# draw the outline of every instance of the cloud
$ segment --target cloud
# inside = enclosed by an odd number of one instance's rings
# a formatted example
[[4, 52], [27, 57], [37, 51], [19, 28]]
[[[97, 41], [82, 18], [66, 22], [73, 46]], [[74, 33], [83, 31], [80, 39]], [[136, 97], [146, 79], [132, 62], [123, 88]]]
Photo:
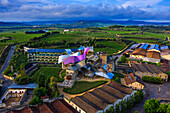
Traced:
[[7, 6], [11, 3], [7, 0], [1, 0], [0, 2], [3, 6]]
[[[71, 0], [71, 2], [62, 2], [66, 0], [35, 0], [23, 0], [15, 0], [15, 2], [11, 2], [14, 0], [9, 0], [7, 5], [11, 4], [5, 8], [0, 6], [0, 16], [1, 21], [24, 21], [43, 20], [47, 20], [68, 19], [119, 19], [135, 19], [139, 20], [150, 19], [162, 19], [160, 20], [166, 19], [166, 20], [170, 19], [170, 15], [169, 12], [170, 10], [170, 6], [161, 6], [157, 4], [163, 0], [155, 0], [151, 3], [152, 0], [139, 1], [131, 0], [119, 0], [119, 3], [114, 3], [107, 0], [107, 4], [102, 2], [106, 0], [98, 0], [98, 1], [101, 1], [94, 4], [89, 3], [87, 3], [92, 1], [92, 0], [83, 0], [80, 2], [74, 2], [76, 1], [81, 1], [80, 0]], [[97, 1], [97, 0], [93, 0], [94, 1]]]

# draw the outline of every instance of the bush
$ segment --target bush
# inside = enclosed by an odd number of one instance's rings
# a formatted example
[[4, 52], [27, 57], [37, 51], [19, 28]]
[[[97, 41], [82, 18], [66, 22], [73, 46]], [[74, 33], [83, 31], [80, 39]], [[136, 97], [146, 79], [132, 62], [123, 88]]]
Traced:
[[125, 55], [121, 56], [118, 62], [121, 63], [125, 63], [126, 59], [127, 60]]
[[47, 95], [48, 90], [44, 87], [39, 87], [41, 88], [37, 87], [33, 92], [33, 95], [39, 97], [39, 98], [43, 96]]
[[22, 85], [23, 85], [34, 82], [32, 78], [28, 76], [21, 76], [14, 79], [14, 80], [17, 84]]
[[35, 105], [39, 104], [43, 102], [43, 100], [36, 96], [35, 96], [31, 99], [33, 100], [30, 100], [29, 104], [31, 105]]
[[162, 83], [162, 79], [159, 77], [155, 77], [147, 76], [143, 76], [142, 79], [143, 81], [148, 82], [161, 84]]

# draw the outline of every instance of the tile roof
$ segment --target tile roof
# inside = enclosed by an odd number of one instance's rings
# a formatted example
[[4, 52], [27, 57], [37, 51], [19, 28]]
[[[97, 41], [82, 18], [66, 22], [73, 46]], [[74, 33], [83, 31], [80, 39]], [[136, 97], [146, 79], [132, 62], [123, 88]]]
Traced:
[[96, 89], [92, 91], [92, 93], [100, 97], [101, 99], [106, 101], [112, 104], [113, 103], [115, 103], [118, 99], [117, 98], [113, 96], [108, 93], [105, 92], [100, 89], [96, 88]]
[[54, 101], [50, 103], [61, 113], [78, 113], [75, 109], [66, 102], [63, 100], [57, 100], [57, 99]]
[[56, 99], [56, 100], [50, 103], [46, 103], [48, 102], [39, 105], [37, 106], [27, 106], [20, 110], [12, 110], [6, 113], [78, 113], [77, 110], [76, 110], [71, 106], [63, 100], [61, 99]]
[[39, 109], [35, 107], [29, 106], [26, 107], [21, 110], [22, 112], [23, 113], [40, 113]]
[[88, 113], [96, 113], [99, 109], [100, 111], [100, 108], [94, 104], [90, 102], [86, 99], [82, 97], [76, 97], [71, 100], [71, 101], [81, 108], [83, 110]]
[[125, 97], [126, 95], [126, 94], [118, 90], [111, 86], [105, 84], [104, 86], [103, 84], [103, 87], [101, 89], [106, 92], [107, 92], [112, 95], [119, 99], [121, 99]]
[[130, 84], [134, 82], [136, 82], [136, 81], [135, 77], [133, 73], [129, 73], [131, 74], [127, 74], [123, 77], [125, 78], [126, 85]]
[[112, 81], [109, 85], [119, 90], [120, 91], [124, 92], [128, 94], [130, 94], [134, 91], [132, 89], [122, 86], [121, 84], [114, 81]]
[[149, 51], [146, 53], [146, 57], [153, 58], [160, 59], [160, 53], [155, 51]]
[[86, 93], [82, 96], [85, 98], [89, 101], [93, 103], [102, 109], [105, 109], [109, 104], [98, 98], [90, 93]]
[[[83, 110], [88, 113], [96, 113], [98, 111], [106, 109], [110, 104], [114, 104], [118, 99], [122, 99], [128, 94], [126, 93], [131, 93], [134, 91], [131, 89], [126, 87], [121, 85], [122, 84], [116, 83], [113, 81], [108, 85], [106, 84], [101, 87], [102, 88], [97, 88], [90, 92], [87, 92], [81, 96], [74, 97], [71, 101], [78, 106]], [[114, 86], [115, 85], [117, 86]]]
[[138, 55], [145, 56], [146, 52], [146, 50], [142, 48], [138, 48], [140, 49], [136, 49], [130, 54], [134, 55]]

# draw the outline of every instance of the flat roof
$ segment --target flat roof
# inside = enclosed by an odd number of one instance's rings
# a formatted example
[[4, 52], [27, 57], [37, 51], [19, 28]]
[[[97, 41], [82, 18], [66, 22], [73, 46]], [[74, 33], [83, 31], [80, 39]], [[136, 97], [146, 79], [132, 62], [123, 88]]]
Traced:
[[14, 83], [7, 88], [12, 89], [33, 89], [37, 88], [38, 85], [35, 83], [31, 83], [23, 85], [19, 85], [16, 83]]
[[[67, 49], [32, 49], [28, 50], [29, 53], [42, 52], [49, 53], [47, 52], [52, 53], [60, 53], [67, 52], [69, 50]], [[77, 49], [69, 49], [73, 52], [77, 52]]]

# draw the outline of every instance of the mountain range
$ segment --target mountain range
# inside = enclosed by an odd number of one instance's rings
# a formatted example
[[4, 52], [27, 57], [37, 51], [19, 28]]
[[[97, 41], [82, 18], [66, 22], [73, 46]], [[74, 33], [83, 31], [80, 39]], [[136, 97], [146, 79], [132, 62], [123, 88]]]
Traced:
[[170, 25], [170, 22], [154, 22], [138, 21], [131, 20], [123, 21], [118, 21], [102, 20], [93, 20], [83, 21], [85, 20], [81, 21], [71, 20], [69, 21], [40, 21], [24, 22], [0, 22], [0, 26], [26, 26], [30, 26], [37, 25], [45, 27], [48, 26], [46, 27], [51, 27], [68, 28], [80, 28], [97, 27], [104, 27], [114, 25]]

